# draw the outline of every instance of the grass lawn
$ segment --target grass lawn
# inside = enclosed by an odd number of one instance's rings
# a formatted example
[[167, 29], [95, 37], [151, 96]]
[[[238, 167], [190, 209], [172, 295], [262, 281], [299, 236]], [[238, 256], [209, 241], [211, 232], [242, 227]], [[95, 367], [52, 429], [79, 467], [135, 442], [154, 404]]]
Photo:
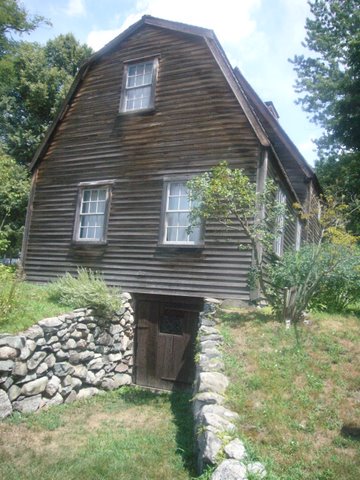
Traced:
[[344, 316], [321, 314], [313, 315], [309, 324], [300, 326], [296, 336], [293, 327], [289, 330], [262, 311], [228, 311], [223, 313], [223, 332], [226, 341], [225, 354], [227, 373], [230, 378], [230, 385], [227, 392], [229, 406], [240, 415], [238, 428], [253, 454], [265, 463], [269, 472], [268, 480], [354, 480], [360, 478], [360, 441], [340, 433], [343, 425], [355, 423], [360, 427], [360, 319], [354, 315]]
[[[25, 329], [44, 318], [55, 316], [72, 309], [49, 299], [48, 297], [46, 285], [39, 285], [22, 281], [17, 283], [14, 297], [12, 300], [12, 308], [9, 313], [2, 314], [0, 309], [0, 332], [16, 333]], [[9, 293], [10, 285], [0, 285], [0, 303], [6, 299]]]
[[5, 480], [169, 480], [189, 480], [195, 475], [194, 470], [192, 420], [189, 394], [174, 393], [157, 394], [134, 388], [123, 389], [69, 405], [62, 405], [36, 414], [22, 415], [14, 415], [0, 424], [0, 479]]

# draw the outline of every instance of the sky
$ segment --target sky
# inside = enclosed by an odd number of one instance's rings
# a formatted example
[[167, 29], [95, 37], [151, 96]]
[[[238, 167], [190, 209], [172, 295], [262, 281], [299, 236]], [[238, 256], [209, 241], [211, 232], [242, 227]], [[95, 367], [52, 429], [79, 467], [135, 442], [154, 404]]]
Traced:
[[52, 26], [43, 25], [29, 35], [24, 35], [22, 39], [43, 43], [57, 35], [72, 32], [81, 43], [87, 43], [96, 51], [145, 14], [213, 29], [225, 51], [231, 64], [238, 67], [263, 101], [272, 100], [280, 116], [280, 123], [308, 162], [313, 165], [316, 156], [315, 147], [312, 141], [320, 136], [321, 130], [310, 122], [305, 113], [295, 101], [298, 96], [295, 92], [294, 87], [296, 76], [288, 59], [296, 54], [307, 53], [301, 43], [305, 37], [305, 20], [309, 13], [309, 8], [306, 0], [22, 0], [21, 2], [30, 13], [44, 16], [52, 22]]

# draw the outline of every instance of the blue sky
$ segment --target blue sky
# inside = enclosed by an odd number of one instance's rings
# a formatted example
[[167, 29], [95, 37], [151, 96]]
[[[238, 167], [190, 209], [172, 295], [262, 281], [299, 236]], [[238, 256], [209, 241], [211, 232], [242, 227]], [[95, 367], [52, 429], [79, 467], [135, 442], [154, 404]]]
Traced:
[[312, 140], [320, 135], [320, 130], [308, 120], [306, 115], [295, 102], [297, 96], [294, 91], [295, 75], [288, 59], [305, 51], [301, 44], [305, 36], [305, 20], [309, 13], [309, 8], [306, 0], [23, 0], [22, 3], [30, 13], [43, 15], [52, 21], [52, 27], [44, 25], [29, 35], [24, 36], [24, 39], [43, 43], [61, 33], [72, 32], [79, 41], [85, 42], [97, 50], [123, 30], [136, 21], [145, 13], [164, 18], [213, 29], [218, 37], [233, 66], [238, 66], [246, 78], [264, 101], [272, 100], [280, 116], [280, 122], [310, 164], [313, 164], [316, 157]]

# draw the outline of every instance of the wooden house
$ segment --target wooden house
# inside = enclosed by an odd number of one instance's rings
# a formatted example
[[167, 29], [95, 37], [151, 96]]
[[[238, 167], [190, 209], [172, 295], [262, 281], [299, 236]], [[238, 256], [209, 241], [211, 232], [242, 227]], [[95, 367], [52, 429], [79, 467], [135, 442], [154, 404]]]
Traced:
[[[138, 326], [137, 345], [137, 383], [164, 385], [175, 380], [186, 381], [189, 369], [180, 362], [194, 337], [195, 319], [205, 296], [250, 301], [251, 295], [246, 278], [252, 265], [252, 253], [238, 250], [238, 244], [247, 239], [242, 234], [223, 231], [211, 222], [189, 235], [186, 230], [190, 206], [187, 197], [186, 182], [190, 177], [207, 170], [224, 160], [234, 167], [243, 168], [261, 191], [268, 176], [276, 180], [282, 201], [301, 203], [306, 211], [312, 193], [320, 190], [313, 172], [280, 125], [272, 102], [263, 103], [239, 71], [232, 68], [214, 33], [206, 29], [145, 16], [88, 59], [80, 70], [58, 115], [32, 161], [33, 180], [24, 241], [23, 262], [27, 278], [32, 281], [47, 282], [68, 271], [73, 272], [80, 266], [102, 272], [107, 282], [131, 292], [135, 297]], [[311, 234], [294, 216], [294, 223], [288, 225], [274, 247], [279, 255], [286, 246], [298, 247], [300, 240]], [[149, 371], [160, 348], [164, 364], [177, 363], [155, 381], [149, 379], [155, 373]]]

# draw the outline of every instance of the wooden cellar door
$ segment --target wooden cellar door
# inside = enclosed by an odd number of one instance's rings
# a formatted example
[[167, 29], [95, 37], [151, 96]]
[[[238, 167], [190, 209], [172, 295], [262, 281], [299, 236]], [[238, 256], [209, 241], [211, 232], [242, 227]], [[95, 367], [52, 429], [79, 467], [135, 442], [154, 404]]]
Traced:
[[176, 389], [186, 388], [194, 381], [194, 349], [197, 330], [198, 316], [202, 306], [202, 302], [196, 299], [182, 299], [171, 297], [138, 297], [136, 304], [137, 324], [136, 373], [136, 383], [140, 385], [171, 390]]

